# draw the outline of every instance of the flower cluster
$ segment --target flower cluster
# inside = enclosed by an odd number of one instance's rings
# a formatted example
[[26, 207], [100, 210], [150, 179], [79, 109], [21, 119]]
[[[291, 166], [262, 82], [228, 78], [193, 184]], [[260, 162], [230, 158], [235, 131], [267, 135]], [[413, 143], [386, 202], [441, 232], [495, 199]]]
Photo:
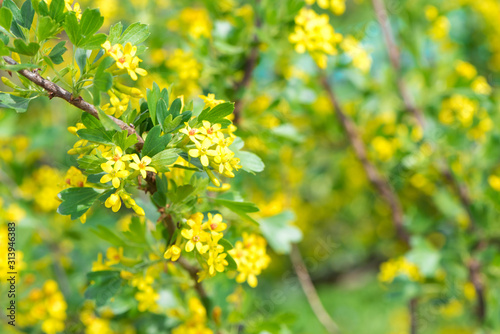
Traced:
[[299, 53], [309, 52], [312, 57], [320, 68], [326, 68], [327, 62], [327, 55], [333, 55], [337, 54], [336, 45], [342, 41], [342, 35], [335, 32], [333, 28], [329, 23], [328, 15], [324, 14], [320, 15], [316, 14], [312, 9], [302, 8], [295, 20], [296, 25], [294, 32], [289, 37], [289, 41], [295, 45], [295, 50]]
[[235, 280], [239, 283], [247, 282], [252, 287], [256, 287], [258, 283], [257, 276], [261, 274], [262, 270], [267, 268], [271, 260], [266, 251], [267, 243], [265, 239], [259, 235], [253, 234], [243, 233], [243, 241], [238, 241], [233, 249], [228, 252], [233, 257], [237, 264], [237, 268], [238, 274]]
[[442, 124], [449, 125], [455, 124], [463, 128], [470, 128], [468, 132], [469, 137], [477, 140], [483, 138], [485, 134], [493, 128], [493, 123], [486, 110], [480, 108], [478, 101], [469, 98], [459, 94], [455, 94], [442, 102], [441, 109], [439, 115], [439, 119]]
[[179, 94], [183, 94], [187, 96], [191, 96], [200, 89], [198, 83], [201, 73], [202, 65], [197, 61], [192, 52], [181, 50], [183, 49], [175, 49], [174, 52], [169, 54], [166, 60], [166, 66], [175, 73], [168, 77], [169, 81], [176, 81], [176, 91]]
[[409, 280], [418, 282], [424, 280], [420, 272], [418, 267], [413, 263], [408, 260], [404, 257], [400, 257], [396, 259], [391, 259], [381, 264], [380, 271], [378, 276], [378, 280], [383, 283], [392, 283], [395, 278], [402, 275], [406, 276]]
[[30, 309], [27, 314], [20, 317], [19, 321], [21, 326], [32, 326], [41, 321], [42, 323], [41, 328], [44, 333], [53, 334], [64, 331], [65, 325], [67, 305], [63, 295], [60, 291], [57, 283], [53, 280], [47, 280], [41, 289], [33, 289], [29, 294], [28, 298], [21, 301], [20, 304], [20, 309]]
[[106, 55], [110, 56], [116, 61], [116, 65], [119, 71], [126, 71], [134, 81], [138, 79], [138, 75], [143, 76], [147, 76], [147, 71], [139, 67], [139, 63], [143, 61], [140, 58], [136, 56], [137, 48], [130, 43], [126, 43], [125, 47], [120, 44], [111, 45], [110, 41], [106, 41], [101, 47], [106, 51]]
[[451, 25], [447, 17], [443, 15], [439, 15], [439, 10], [434, 6], [430, 5], [425, 8], [425, 13], [427, 20], [432, 23], [431, 27], [429, 30], [429, 34], [432, 39], [437, 40], [445, 40], [449, 35]]
[[188, 7], [181, 10], [181, 11], [177, 17], [168, 21], [167, 26], [169, 30], [176, 31], [187, 34], [195, 39], [202, 37], [210, 38], [211, 36], [212, 24], [209, 15], [208, 11], [204, 8], [192, 8]]
[[329, 9], [336, 15], [340, 15], [344, 14], [346, 7], [346, 1], [344, 0], [306, 0], [306, 4], [311, 5], [312, 5], [316, 2], [321, 9]]
[[193, 297], [188, 300], [188, 309], [189, 311], [187, 315], [179, 314], [179, 311], [174, 311], [170, 312], [170, 316], [182, 318], [183, 322], [180, 326], [177, 327], [172, 330], [172, 334], [184, 334], [188, 333], [207, 334], [213, 334], [213, 331], [207, 327], [207, 314], [205, 308], [199, 299]]
[[473, 91], [477, 94], [483, 95], [487, 95], [491, 94], [492, 90], [491, 86], [489, 84], [484, 76], [479, 76], [475, 67], [471, 64], [467, 62], [460, 60], [456, 62], [455, 69], [458, 75], [466, 80], [470, 82], [470, 86]]
[[365, 73], [369, 72], [372, 62], [371, 56], [369, 54], [360, 44], [358, 40], [352, 36], [349, 35], [344, 38], [340, 45], [343, 50], [352, 60], [353, 66], [359, 69]]
[[136, 204], [135, 200], [131, 198], [130, 194], [124, 190], [124, 184], [123, 180], [128, 178], [129, 176], [133, 178], [140, 174], [144, 180], [147, 176], [147, 172], [157, 173], [154, 167], [149, 166], [152, 160], [147, 156], [142, 157], [142, 159], [136, 154], [124, 154], [121, 148], [116, 146], [113, 151], [107, 151], [101, 155], [109, 161], [101, 164], [101, 168], [106, 174], [103, 175], [100, 180], [101, 183], [107, 183], [111, 181], [112, 186], [118, 190], [108, 198], [105, 203], [105, 206], [116, 212], [121, 208], [121, 199], [127, 208], [132, 208], [138, 215], [144, 215], [144, 210]]
[[153, 286], [154, 280], [153, 276], [147, 274], [144, 276], [142, 276], [132, 279], [131, 284], [132, 286], [136, 287], [138, 291], [136, 292], [134, 297], [138, 302], [138, 310], [141, 312], [149, 311], [154, 313], [158, 308], [157, 301], [160, 297]]
[[[187, 122], [186, 127], [180, 130], [193, 144], [188, 152], [189, 156], [200, 159], [201, 163], [205, 168], [212, 181], [216, 186], [220, 186], [220, 181], [214, 177], [212, 173], [207, 167], [212, 167], [220, 174], [227, 177], [234, 177], [234, 171], [242, 167], [239, 165], [240, 159], [236, 158], [234, 153], [229, 147], [232, 143], [234, 139], [231, 132], [235, 130], [230, 128], [225, 130], [221, 129], [221, 124], [212, 124], [207, 121], [203, 121], [201, 126], [191, 128]], [[225, 136], [226, 132], [230, 136]]]
[[180, 235], [177, 239], [174, 245], [170, 246], [165, 252], [164, 257], [175, 262], [180, 256], [183, 247], [186, 252], [192, 252], [194, 249], [204, 260], [202, 272], [198, 273], [200, 281], [206, 278], [215, 276], [217, 272], [224, 272], [229, 263], [226, 259], [227, 255], [224, 248], [219, 242], [223, 237], [223, 231], [227, 229], [227, 224], [223, 222], [223, 217], [219, 214], [212, 215], [208, 213], [206, 222], [203, 222], [205, 216], [201, 213], [195, 213], [186, 221], [187, 227], [182, 229]]

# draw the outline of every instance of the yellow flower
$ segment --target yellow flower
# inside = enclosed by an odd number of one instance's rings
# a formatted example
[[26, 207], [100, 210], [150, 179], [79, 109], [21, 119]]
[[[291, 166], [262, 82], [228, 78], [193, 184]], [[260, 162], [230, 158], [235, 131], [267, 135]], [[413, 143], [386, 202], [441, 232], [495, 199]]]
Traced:
[[123, 247], [120, 247], [117, 249], [113, 247], [109, 247], [106, 252], [106, 254], [107, 260], [105, 264], [106, 266], [110, 266], [115, 264], [119, 264], [123, 257]]
[[137, 51], [137, 47], [132, 45], [131, 43], [127, 43], [124, 48], [121, 44], [112, 45], [107, 41], [100, 46], [106, 51], [106, 54], [112, 57], [116, 62], [116, 66], [121, 70], [126, 70], [127, 72], [134, 81], [138, 79], [137, 75], [143, 76], [147, 76], [147, 71], [139, 67], [139, 63], [143, 61], [135, 55]]
[[181, 229], [181, 236], [188, 240], [184, 249], [188, 252], [192, 252], [195, 247], [201, 255], [207, 252], [210, 246], [202, 244], [207, 241], [207, 233], [203, 231], [202, 225], [203, 215], [204, 214], [198, 213], [191, 216], [187, 223], [191, 229]]
[[114, 193], [115, 194], [112, 194], [107, 198], [105, 202], [105, 206], [108, 208], [112, 208], [112, 211], [115, 212], [119, 211], [119, 210], [121, 207], [121, 202], [120, 198], [118, 194]]
[[125, 166], [123, 162], [119, 160], [113, 164], [109, 162], [103, 163], [101, 165], [102, 170], [107, 173], [101, 177], [100, 182], [105, 183], [112, 181], [113, 187], [118, 188], [121, 182], [120, 179], [128, 177], [130, 171], [123, 170]]
[[133, 153], [132, 158], [134, 162], [129, 164], [129, 167], [136, 170], [140, 171], [141, 174], [144, 179], [146, 179], [147, 173], [147, 171], [154, 172], [152, 173], [157, 173], [156, 169], [154, 167], [148, 166], [151, 162], [152, 160], [150, 157], [146, 156], [142, 157], [142, 159], [139, 159], [138, 155]]
[[203, 227], [201, 228], [210, 230], [213, 233], [220, 232], [224, 231], [227, 227], [227, 224], [222, 221], [223, 217], [219, 214], [214, 215], [213, 217], [211, 213], [208, 213], [208, 221], [201, 226]]
[[219, 100], [215, 99], [215, 94], [210, 94], [210, 92], [207, 96], [201, 95], [198, 96], [202, 99], [204, 100], [205, 106], [204, 108], [213, 108], [218, 105], [225, 102], [224, 100]]
[[455, 69], [458, 74], [463, 77], [469, 80], [472, 80], [477, 75], [477, 71], [475, 67], [471, 64], [467, 62], [458, 60], [460, 61], [456, 61]]
[[114, 150], [102, 153], [102, 156], [107, 159], [109, 164], [112, 165], [119, 161], [124, 162], [129, 161], [133, 158], [129, 155], [124, 155], [122, 150], [119, 146], [115, 146]]
[[167, 259], [171, 259], [171, 261], [177, 261], [179, 258], [181, 254], [181, 249], [180, 247], [176, 245], [173, 245], [169, 247], [164, 254], [164, 258]]
[[256, 287], [258, 283], [257, 276], [266, 268], [267, 268], [270, 262], [270, 258], [266, 252], [266, 248], [267, 244], [264, 238], [254, 234], [243, 233], [243, 241], [238, 241], [235, 245], [235, 247], [228, 252], [233, 258], [237, 264], [238, 268], [237, 267], [238, 274], [235, 280], [239, 283], [247, 282], [252, 287]]
[[329, 23], [328, 17], [326, 14], [320, 15], [316, 14], [313, 9], [302, 8], [295, 20], [296, 25], [293, 33], [289, 37], [289, 41], [293, 44], [295, 44], [295, 50], [299, 53], [309, 52], [312, 57], [320, 68], [326, 68], [327, 62], [327, 55], [333, 55], [337, 54], [336, 46], [342, 39], [342, 35], [335, 33], [334, 29]]
[[407, 277], [412, 281], [421, 281], [424, 279], [421, 275], [418, 267], [413, 263], [408, 260], [404, 257], [400, 257], [396, 259], [391, 259], [381, 264], [379, 273], [378, 278], [380, 282], [387, 283], [392, 283], [394, 279], [398, 276], [403, 275]]
[[492, 90], [491, 86], [488, 84], [487, 80], [483, 76], [479, 76], [471, 83], [471, 87], [473, 91], [477, 94], [487, 95], [491, 94]]
[[189, 149], [188, 154], [192, 157], [197, 158], [199, 157], [202, 165], [207, 168], [209, 164], [209, 160], [208, 156], [212, 156], [212, 157], [217, 155], [216, 151], [212, 149], [209, 149], [211, 145], [211, 143], [210, 139], [206, 138], [203, 142], [204, 143], [195, 142], [196, 149]]

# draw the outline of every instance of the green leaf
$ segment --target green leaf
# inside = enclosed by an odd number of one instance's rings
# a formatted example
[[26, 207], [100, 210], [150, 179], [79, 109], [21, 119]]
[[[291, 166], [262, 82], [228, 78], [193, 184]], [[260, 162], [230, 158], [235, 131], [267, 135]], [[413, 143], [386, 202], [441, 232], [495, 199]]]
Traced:
[[124, 151], [128, 148], [136, 144], [138, 140], [137, 139], [136, 135], [132, 135], [128, 136], [128, 132], [125, 130], [116, 133], [113, 137], [113, 142], [118, 146]]
[[92, 272], [87, 275], [88, 280], [92, 282], [87, 289], [84, 294], [85, 298], [95, 300], [98, 307], [102, 306], [110, 299], [117, 294], [120, 289], [122, 285], [122, 281], [119, 271], [95, 271], [97, 272]]
[[175, 117], [179, 116], [182, 108], [182, 102], [180, 98], [176, 98], [172, 103], [169, 110], [169, 114], [173, 115], [173, 117]]
[[8, 8], [4, 6], [0, 8], [0, 26], [4, 28], [8, 31], [10, 31], [10, 29], [12, 22], [13, 16], [12, 11]]
[[103, 129], [104, 131], [104, 127], [100, 121], [95, 117], [88, 113], [82, 113], [81, 120], [87, 129]]
[[121, 128], [106, 114], [98, 107], [97, 109], [99, 114], [99, 119], [103, 125], [106, 130], [112, 130], [121, 131]]
[[224, 251], [227, 252], [235, 247], [226, 239], [222, 238], [223, 239], [220, 239], [218, 243], [224, 247]]
[[92, 155], [84, 155], [84, 156], [76, 160], [80, 168], [84, 170], [88, 173], [100, 173], [102, 170], [100, 165], [106, 162], [106, 159], [97, 157], [98, 156]]
[[35, 56], [37, 53], [40, 47], [38, 43], [32, 42], [28, 44], [23, 40], [21, 39], [15, 39], [14, 42], [14, 47], [13, 51], [17, 52], [17, 53], [29, 56]]
[[158, 173], [166, 172], [170, 170], [168, 169], [170, 168], [166, 167], [174, 163], [177, 159], [181, 150], [179, 149], [173, 148], [171, 149], [167, 149], [159, 153], [154, 155], [152, 158], [151, 164], [150, 165], [156, 169]]
[[3, 3], [3, 7], [1, 8], [5, 8], [10, 10], [12, 15], [13, 15], [14, 20], [20, 23], [24, 21], [23, 20], [22, 15], [20, 10], [15, 3], [11, 0], [4, 0]]
[[111, 44], [112, 45], [117, 44], [120, 36], [121, 35], [123, 30], [123, 26], [121, 22], [119, 22], [114, 25], [110, 27], [110, 30], [109, 34], [108, 39]]
[[100, 13], [99, 9], [92, 9], [86, 8], [81, 17], [80, 23], [80, 27], [81, 33], [84, 38], [94, 35], [99, 29], [102, 25], [104, 21], [104, 17]]
[[87, 50], [93, 50], [100, 49], [102, 44], [106, 41], [107, 36], [106, 35], [101, 33], [102, 34], [97, 34], [83, 39], [80, 44], [80, 47]]
[[82, 129], [77, 131], [78, 136], [82, 139], [88, 140], [99, 144], [107, 145], [111, 145], [113, 144], [112, 139], [112, 132], [98, 129]]
[[105, 92], [109, 90], [112, 86], [113, 78], [110, 73], [104, 71], [108, 68], [114, 63], [114, 59], [110, 57], [107, 57], [102, 60], [97, 69], [95, 74], [93, 88], [93, 95], [94, 105], [100, 105], [101, 97], [101, 92]]
[[182, 115], [177, 116], [175, 119], [171, 119], [173, 118], [172, 114], [170, 114], [164, 119], [162, 129], [163, 127], [164, 132], [167, 133], [173, 132], [179, 125], [181, 125], [183, 119]]
[[88, 187], [78, 187], [74, 188], [69, 188], [65, 189], [58, 194], [58, 196], [62, 201], [57, 210], [61, 215], [70, 215], [72, 220], [74, 220], [80, 217], [88, 211], [100, 194], [92, 188]]
[[43, 16], [38, 19], [37, 36], [39, 41], [43, 41], [53, 36], [58, 30], [58, 26], [56, 22], [51, 18], [47, 16]]
[[131, 219], [131, 223], [129, 226], [129, 230], [125, 232], [123, 232], [123, 235], [129, 239], [129, 240], [142, 245], [145, 247], [148, 245], [148, 241], [146, 237], [146, 225], [142, 223], [138, 217], [134, 217]]
[[249, 202], [240, 202], [228, 200], [224, 199], [216, 198], [214, 203], [224, 206], [238, 215], [243, 218], [253, 223], [258, 224], [258, 222], [246, 214], [249, 213], [258, 212], [259, 210], [257, 206], [253, 203]]
[[[10, 51], [8, 47], [6, 46], [4, 41], [1, 38], [0, 41], [0, 56], [6, 56], [10, 55]], [[9, 67], [10, 66], [17, 66], [19, 65], [1, 65], [0, 63], [0, 68], [3, 69], [8, 69]], [[27, 65], [31, 65], [33, 64], [29, 64]], [[12, 71], [16, 71], [18, 70], [14, 70]]]
[[164, 121], [166, 118], [168, 113], [167, 106], [164, 100], [163, 99], [159, 99], [157, 103], [156, 110], [156, 115], [158, 123], [162, 128], [163, 130], [163, 125]]
[[179, 203], [185, 200], [186, 199], [196, 190], [193, 185], [189, 184], [185, 185], [183, 185], [175, 189], [172, 189], [169, 193], [169, 197], [171, 201], [175, 203]]
[[31, 99], [21, 97], [12, 95], [5, 93], [0, 92], [0, 108], [14, 109], [17, 113], [22, 113], [26, 111], [28, 107], [29, 103]]
[[49, 54], [49, 58], [53, 61], [54, 64], [61, 64], [64, 60], [62, 56], [67, 50], [65, 46], [65, 41], [62, 41], [57, 44], [54, 47]]
[[222, 103], [218, 105], [211, 109], [206, 108], [208, 109], [203, 110], [201, 114], [198, 117], [198, 122], [200, 122], [204, 120], [208, 121], [213, 124], [221, 121], [227, 116], [231, 114], [234, 110], [234, 103], [225, 102], [227, 103]]
[[253, 153], [244, 151], [237, 151], [234, 156], [240, 159], [240, 164], [242, 167], [242, 169], [248, 172], [253, 173], [261, 172], [264, 170], [265, 166], [263, 162], [260, 157], [259, 157]]
[[148, 107], [151, 118], [153, 125], [157, 125], [156, 109], [158, 101], [160, 98], [160, 89], [158, 85], [154, 81], [152, 89], [147, 89], [147, 95]]
[[23, 4], [21, 8], [21, 12], [22, 20], [21, 25], [29, 30], [31, 27], [33, 20], [35, 12], [32, 6], [31, 1], [27, 0]]
[[73, 12], [69, 12], [66, 16], [66, 18], [64, 24], [64, 28], [67, 34], [69, 39], [72, 43], [73, 45], [78, 46], [82, 38], [79, 24], [75, 13]]
[[95, 229], [91, 230], [92, 232], [102, 239], [109, 242], [115, 246], [122, 247], [126, 247], [128, 246], [122, 239], [109, 229], [108, 228], [101, 225], [100, 225]]
[[[65, 7], [65, 1], [63, 0], [52, 0], [50, 6], [49, 15], [55, 20], [59, 23], [63, 21], [65, 17], [65, 11], [64, 13]], [[39, 6], [41, 9], [43, 1], [41, 1]], [[69, 12], [73, 14], [75, 13], [73, 12]]]
[[269, 243], [270, 246], [278, 253], [287, 254], [291, 252], [292, 243], [296, 243], [302, 241], [302, 233], [300, 229], [289, 224], [295, 219], [293, 212], [289, 211], [285, 211], [277, 215], [260, 220], [260, 227], [263, 234]]
[[125, 45], [130, 42], [132, 45], [137, 45], [144, 41], [148, 38], [150, 34], [149, 30], [148, 25], [137, 22], [129, 26], [124, 32], [117, 42], [120, 44]]
[[157, 154], [165, 149], [171, 138], [171, 135], [165, 135], [161, 136], [161, 129], [159, 125], [157, 125], [150, 130], [146, 138], [142, 151], [142, 156], [148, 156], [152, 158]]
[[237, 264], [233, 258], [230, 254], [227, 254], [226, 259], [228, 263], [227, 270], [233, 271], [237, 270]]

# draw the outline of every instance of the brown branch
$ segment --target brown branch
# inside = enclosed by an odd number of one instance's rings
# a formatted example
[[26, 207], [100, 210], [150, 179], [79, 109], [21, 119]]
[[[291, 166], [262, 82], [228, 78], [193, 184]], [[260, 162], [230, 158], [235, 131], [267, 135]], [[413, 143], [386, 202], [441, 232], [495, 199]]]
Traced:
[[338, 326], [325, 309], [319, 297], [306, 267], [299, 249], [297, 245], [293, 244], [290, 256], [292, 263], [300, 283], [310, 305], [317, 318], [321, 323], [327, 332], [331, 334], [339, 333], [339, 328]]
[[[244, 70], [244, 74], [242, 80], [236, 83], [233, 89], [238, 93], [242, 90], [247, 89], [251, 81], [252, 76], [256, 66], [259, 54], [259, 40], [256, 32], [254, 35], [252, 43], [253, 45], [249, 54], [245, 61]], [[235, 108], [233, 112], [234, 116], [234, 123], [238, 124], [241, 118], [241, 114], [243, 106], [243, 100], [242, 96], [235, 100]], [[254, 11], [255, 19], [255, 24], [254, 28], [257, 29], [261, 26], [261, 22], [257, 12], [257, 10]], [[255, 3], [259, 4], [259, 0]]]
[[353, 122], [345, 113], [334, 92], [333, 87], [328, 80], [324, 71], [321, 75], [321, 82], [328, 95], [330, 101], [335, 110], [336, 115], [345, 131], [355, 155], [360, 162], [367, 175], [368, 179], [383, 199], [389, 205], [393, 222], [398, 236], [406, 245], [409, 245], [409, 236], [404, 227], [403, 216], [403, 210], [397, 195], [394, 191], [389, 183], [372, 163], [369, 161], [366, 150], [365, 145], [359, 135]]
[[[397, 84], [399, 92], [407, 110], [413, 115], [425, 132], [426, 126], [422, 110], [418, 108], [411, 97], [404, 81], [400, 63], [400, 52], [396, 44], [383, 0], [372, 0], [373, 5], [378, 22], [381, 27], [391, 64], [397, 76]], [[450, 183], [458, 197], [469, 218], [471, 231], [477, 229], [477, 225], [471, 209], [471, 202], [468, 189], [466, 185], [460, 184], [453, 174], [447, 162], [440, 171], [442, 177]], [[467, 264], [470, 274], [470, 278], [475, 287], [478, 298], [477, 314], [480, 322], [484, 321], [486, 313], [486, 304], [484, 294], [484, 286], [480, 276], [481, 267], [479, 261], [473, 260]], [[482, 243], [479, 242], [474, 250], [478, 250]]]
[[408, 306], [410, 315], [410, 334], [417, 334], [418, 324], [418, 317], [417, 313], [418, 303], [418, 299], [413, 297], [410, 301]]
[[[41, 87], [47, 91], [49, 98], [57, 97], [66, 101], [76, 107], [90, 114], [99, 120], [99, 114], [96, 108], [91, 104], [85, 101], [81, 96], [75, 97], [68, 91], [54, 83], [42, 77], [36, 70], [23, 69], [16, 71], [20, 74], [35, 84]], [[135, 134], [138, 140], [136, 147], [139, 151], [143, 148], [144, 141], [134, 128], [121, 120], [109, 115], [108, 117], [123, 130], [127, 130], [129, 135]], [[10, 57], [4, 56], [3, 59], [9, 64], [14, 65], [18, 65], [18, 63]]]

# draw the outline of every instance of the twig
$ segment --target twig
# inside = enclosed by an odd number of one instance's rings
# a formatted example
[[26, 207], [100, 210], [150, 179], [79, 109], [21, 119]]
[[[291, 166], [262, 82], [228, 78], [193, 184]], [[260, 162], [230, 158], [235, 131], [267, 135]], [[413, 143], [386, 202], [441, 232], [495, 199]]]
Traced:
[[[421, 109], [417, 107], [411, 97], [404, 81], [400, 64], [400, 52], [396, 44], [388, 18], [387, 13], [383, 0], [372, 0], [373, 5], [377, 19], [381, 28], [387, 48], [391, 64], [397, 76], [397, 86], [406, 108], [414, 116], [424, 131], [426, 127], [424, 119], [424, 115]], [[469, 218], [471, 231], [477, 229], [477, 225], [471, 209], [471, 204], [469, 193], [467, 187], [459, 183], [450, 169], [449, 165], [446, 162], [440, 171], [443, 178], [447, 180], [451, 185], [458, 197]], [[474, 285], [478, 297], [477, 314], [481, 323], [484, 322], [486, 311], [486, 304], [484, 294], [484, 286], [480, 276], [481, 267], [479, 261], [471, 261], [467, 264], [470, 274], [470, 278]], [[478, 250], [480, 244], [479, 242], [473, 251]]]
[[298, 246], [293, 243], [290, 255], [292, 263], [300, 283], [308, 301], [312, 309], [316, 316], [328, 333], [334, 334], [339, 332], [339, 328], [335, 321], [331, 317], [325, 309], [318, 295], [304, 262]]
[[398, 197], [387, 180], [382, 175], [375, 166], [369, 161], [365, 146], [357, 131], [353, 122], [345, 113], [342, 107], [338, 101], [334, 92], [332, 84], [328, 80], [325, 73], [323, 71], [320, 78], [323, 86], [328, 95], [330, 101], [335, 110], [336, 115], [345, 131], [351, 145], [357, 158], [362, 165], [370, 182], [389, 206], [391, 210], [392, 219], [399, 239], [409, 246], [409, 236], [404, 227], [403, 217], [403, 210]]
[[410, 323], [410, 334], [417, 334], [418, 322], [417, 310], [418, 304], [418, 299], [416, 298], [412, 298], [409, 303]]
[[[20, 74], [35, 84], [43, 88], [48, 92], [49, 98], [57, 97], [66, 101], [76, 107], [90, 114], [99, 120], [99, 114], [96, 108], [91, 104], [87, 102], [80, 96], [75, 98], [70, 92], [38, 74], [37, 70], [32, 71], [28, 69], [22, 69], [17, 71]], [[121, 120], [109, 115], [108, 117], [123, 130], [127, 130], [129, 135], [136, 135], [138, 142], [135, 147], [140, 151], [144, 145], [144, 141], [141, 136], [137, 133], [135, 129]], [[18, 65], [18, 63], [10, 57], [4, 56], [3, 59], [9, 64], [14, 65]]]
[[[234, 89], [237, 93], [249, 86], [255, 67], [256, 67], [259, 54], [259, 40], [256, 32], [255, 31], [252, 43], [253, 45], [249, 54], [245, 61], [244, 70], [244, 74], [242, 80], [236, 83]], [[241, 118], [241, 113], [243, 105], [243, 100], [242, 96], [235, 100], [234, 119], [234, 123], [238, 124]], [[255, 19], [255, 24], [254, 28], [257, 29], [261, 26], [261, 22], [257, 10], [254, 11]], [[257, 0], [255, 4], [259, 4], [261, 1]]]

